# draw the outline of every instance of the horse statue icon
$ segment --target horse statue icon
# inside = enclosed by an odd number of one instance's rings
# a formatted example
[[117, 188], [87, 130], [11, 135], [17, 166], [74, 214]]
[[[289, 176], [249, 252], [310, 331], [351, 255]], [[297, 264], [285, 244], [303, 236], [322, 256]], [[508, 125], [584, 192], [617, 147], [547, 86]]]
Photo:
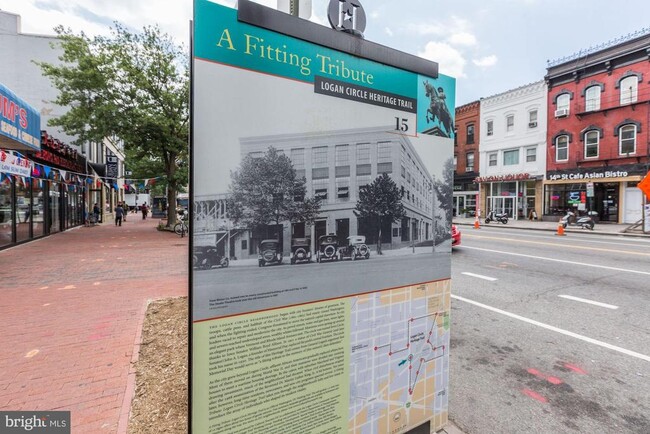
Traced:
[[441, 87], [436, 88], [428, 80], [423, 82], [425, 87], [426, 95], [430, 100], [430, 105], [427, 110], [426, 117], [427, 123], [431, 122], [435, 122], [436, 118], [438, 119], [441, 126], [445, 129], [446, 137], [451, 137], [452, 127], [452, 117], [446, 105], [444, 89]]

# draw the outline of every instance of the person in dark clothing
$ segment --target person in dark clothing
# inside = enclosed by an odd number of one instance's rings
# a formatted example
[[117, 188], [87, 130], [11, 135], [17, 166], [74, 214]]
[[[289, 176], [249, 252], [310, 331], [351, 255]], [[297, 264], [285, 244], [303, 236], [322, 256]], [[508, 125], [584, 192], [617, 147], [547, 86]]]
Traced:
[[123, 208], [121, 203], [118, 203], [117, 207], [115, 209], [115, 225], [117, 226], [121, 226], [123, 217], [124, 215], [124, 208]]
[[94, 222], [96, 223], [96, 224], [100, 222], [99, 218], [100, 216], [100, 209], [98, 205], [98, 203], [95, 203], [93, 207]]
[[147, 217], [148, 211], [148, 207], [146, 203], [146, 202], [141, 205], [142, 219], [146, 219]]

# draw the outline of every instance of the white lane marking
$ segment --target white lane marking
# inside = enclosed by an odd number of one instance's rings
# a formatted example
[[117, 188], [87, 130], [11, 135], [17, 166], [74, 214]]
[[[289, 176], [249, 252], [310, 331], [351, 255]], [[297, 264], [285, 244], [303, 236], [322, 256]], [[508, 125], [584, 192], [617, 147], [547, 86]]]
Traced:
[[509, 252], [495, 250], [476, 247], [472, 247], [465, 245], [462, 247], [465, 249], [471, 249], [502, 254], [529, 258], [563, 263], [603, 269], [646, 275], [650, 276], [650, 272], [619, 268], [600, 265], [577, 262], [544, 257], [524, 254]]
[[491, 277], [472, 273], [468, 272], [462, 272], [461, 274], [465, 275], [482, 279], [490, 281], [495, 281], [499, 279]]
[[568, 295], [558, 295], [558, 297], [581, 302], [598, 306], [606, 308], [616, 310], [614, 309], [618, 309], [618, 306], [613, 305], [595, 301]]
[[619, 352], [626, 355], [650, 362], [650, 356], [639, 353], [606, 343], [595, 339], [562, 329], [543, 323], [515, 314], [462, 297], [454, 295], [451, 295], [452, 298], [495, 312], [533, 325], [571, 337], [596, 345]]

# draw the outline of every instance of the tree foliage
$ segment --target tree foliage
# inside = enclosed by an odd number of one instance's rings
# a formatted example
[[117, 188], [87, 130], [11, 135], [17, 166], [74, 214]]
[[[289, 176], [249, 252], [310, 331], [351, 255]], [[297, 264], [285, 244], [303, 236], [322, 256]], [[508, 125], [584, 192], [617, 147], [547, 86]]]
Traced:
[[359, 218], [365, 218], [377, 225], [378, 231], [378, 244], [377, 248], [378, 254], [381, 254], [381, 229], [383, 225], [388, 222], [393, 223], [400, 221], [406, 214], [402, 201], [403, 194], [400, 190], [397, 185], [387, 173], [380, 175], [370, 184], [360, 189], [359, 198], [355, 207], [354, 214]]
[[255, 158], [248, 154], [242, 161], [239, 169], [231, 173], [231, 184], [229, 190], [230, 196], [228, 206], [229, 217], [233, 219], [235, 223], [247, 228], [254, 230], [270, 224], [278, 225], [285, 221], [293, 222], [304, 222], [312, 225], [320, 213], [320, 199], [307, 197], [306, 187], [304, 178], [298, 179], [290, 159], [285, 155], [271, 146], [262, 158]]
[[[60, 26], [55, 28], [63, 52], [60, 57], [61, 64], [38, 63], [45, 76], [49, 77], [60, 93], [55, 103], [69, 108], [68, 113], [50, 120], [49, 125], [60, 126], [67, 134], [78, 137], [73, 144], [81, 146], [88, 142], [112, 141], [115, 146], [124, 145], [127, 166], [134, 178], [151, 178], [166, 175], [162, 182], [168, 185], [168, 204], [175, 204], [176, 193], [188, 180], [189, 94], [189, 59], [185, 50], [175, 44], [169, 35], [161, 33], [158, 27], [145, 27], [141, 33], [132, 33], [117, 23], [109, 36], [88, 37], [83, 32], [76, 34]], [[175, 206], [169, 206], [168, 225], [175, 222]]]
[[444, 211], [445, 221], [445, 228], [449, 229], [452, 221], [453, 213], [453, 188], [454, 166], [453, 158], [450, 158], [444, 162], [442, 180], [438, 179], [434, 179], [434, 189], [437, 195], [440, 208]]

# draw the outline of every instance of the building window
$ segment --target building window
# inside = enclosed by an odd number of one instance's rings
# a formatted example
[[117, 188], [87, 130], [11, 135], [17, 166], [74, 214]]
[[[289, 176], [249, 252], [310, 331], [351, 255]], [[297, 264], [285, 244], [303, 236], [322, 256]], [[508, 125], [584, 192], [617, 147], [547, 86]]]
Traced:
[[508, 115], [506, 118], [506, 131], [508, 132], [512, 132], [514, 129], [514, 115]]
[[600, 99], [601, 89], [599, 85], [595, 85], [587, 88], [585, 92], [585, 111], [594, 111], [600, 109]]
[[335, 176], [336, 178], [349, 177], [350, 175], [350, 166], [348, 165], [346, 166], [336, 166], [335, 169]]
[[466, 144], [474, 144], [474, 125], [472, 124], [468, 125], [467, 124], [466, 135]]
[[515, 149], [513, 150], [504, 151], [503, 154], [503, 162], [504, 166], [511, 165], [515, 165], [519, 164], [519, 149]]
[[357, 147], [357, 153], [356, 158], [357, 160], [357, 164], [369, 164], [371, 160], [370, 159], [370, 144], [366, 143], [367, 144], [358, 144]]
[[325, 145], [325, 147], [314, 147], [312, 153], [313, 151], [313, 167], [317, 168], [326, 167], [328, 166], [328, 162], [327, 153], [328, 149]]
[[377, 146], [377, 161], [380, 163], [388, 162], [391, 161], [391, 156], [392, 142], [380, 142]]
[[402, 164], [401, 167], [401, 174], [402, 178], [406, 178], [406, 170], [404, 166]]
[[349, 196], [349, 186], [340, 186], [338, 187], [337, 188], [337, 198], [343, 200], [348, 200]]
[[336, 166], [344, 166], [349, 165], [349, 145], [337, 145], [335, 148], [335, 156]]
[[387, 174], [391, 174], [392, 172], [392, 162], [385, 162], [381, 163], [377, 163], [377, 173], [380, 174], [386, 173]]
[[567, 116], [569, 113], [570, 97], [570, 93], [564, 93], [557, 96], [556, 103], [556, 109], [555, 116], [558, 117], [563, 116]]
[[530, 148], [526, 148], [526, 162], [535, 162], [536, 160], [536, 147], [532, 147]]
[[312, 171], [312, 179], [316, 180], [321, 179], [328, 179], [329, 177], [329, 168], [327, 167], [323, 167], [319, 168], [313, 168]]
[[498, 154], [496, 153], [491, 153], [488, 155], [489, 165], [490, 166], [497, 166], [497, 162]]
[[637, 101], [638, 97], [638, 77], [635, 75], [624, 78], [620, 83], [620, 103], [621, 105], [633, 103]]
[[487, 136], [492, 136], [493, 134], [493, 122], [494, 121], [491, 120], [487, 121], [486, 126]]
[[529, 112], [529, 122], [528, 127], [531, 128], [536, 128], [537, 126], [538, 112], [537, 110], [533, 110]]
[[248, 240], [241, 240], [241, 250], [245, 252], [248, 248]]
[[636, 150], [636, 135], [637, 129], [636, 125], [625, 125], [620, 128], [619, 133], [619, 154], [622, 155], [631, 154], [635, 154]]
[[358, 164], [356, 168], [357, 176], [362, 176], [371, 175], [372, 171], [372, 169], [371, 164]]
[[455, 154], [453, 158], [454, 170], [458, 169], [457, 168], [457, 157]]
[[585, 147], [585, 158], [597, 158], [599, 154], [599, 132], [593, 130], [586, 133], [584, 137]]
[[474, 170], [474, 153], [472, 152], [466, 154], [466, 172], [473, 172]]
[[557, 136], [556, 143], [556, 161], [568, 161], [568, 147], [569, 139], [567, 135]]
[[314, 194], [315, 198], [319, 199], [323, 201], [326, 201], [328, 197], [328, 193], [327, 188], [318, 188], [314, 190]]
[[290, 149], [290, 158], [293, 166], [296, 172], [296, 178], [300, 179], [305, 177], [305, 152], [304, 148]]

